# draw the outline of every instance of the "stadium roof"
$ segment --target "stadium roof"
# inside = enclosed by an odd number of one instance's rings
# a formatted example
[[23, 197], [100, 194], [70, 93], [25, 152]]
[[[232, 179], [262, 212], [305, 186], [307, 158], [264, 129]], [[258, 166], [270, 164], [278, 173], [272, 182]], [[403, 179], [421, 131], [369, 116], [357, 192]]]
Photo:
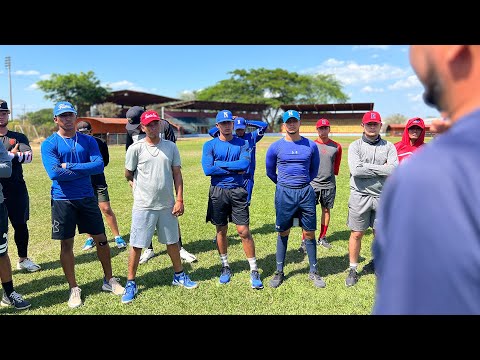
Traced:
[[325, 112], [348, 111], [371, 111], [374, 107], [374, 103], [339, 103], [337, 104], [299, 104], [281, 105], [280, 108], [285, 111], [288, 110], [295, 110], [303, 112]]
[[170, 102], [175, 101], [179, 101], [179, 99], [172, 98], [153, 94], [135, 91], [129, 90], [121, 90], [117, 91], [112, 91], [105, 101], [112, 102], [119, 105], [126, 106], [145, 106], [153, 104], [158, 104]]
[[268, 108], [268, 105], [264, 104], [243, 103], [233, 102], [204, 101], [193, 100], [189, 101], [180, 101], [162, 104], [165, 108], [170, 109], [181, 109], [204, 110], [212, 110], [214, 111], [229, 110], [233, 112], [238, 111], [251, 111], [260, 112]]

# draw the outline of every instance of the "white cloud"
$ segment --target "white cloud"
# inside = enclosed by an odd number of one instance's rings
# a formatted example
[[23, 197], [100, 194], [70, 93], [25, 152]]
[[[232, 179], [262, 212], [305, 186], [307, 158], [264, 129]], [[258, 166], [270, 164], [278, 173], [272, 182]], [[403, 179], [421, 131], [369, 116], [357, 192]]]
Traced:
[[123, 81], [120, 81], [109, 83], [102, 84], [102, 86], [107, 86], [113, 89], [113, 90], [124, 89], [132, 90], [132, 87], [134, 87], [134, 85], [132, 82], [125, 80], [121, 80]]
[[384, 89], [382, 88], [373, 88], [370, 86], [366, 86], [361, 89], [361, 92], [366, 93], [379, 93], [384, 92]]
[[40, 72], [33, 70], [29, 70], [25, 71], [21, 70], [20, 70], [13, 72], [14, 75], [25, 76], [35, 76], [40, 75]]
[[422, 86], [416, 75], [412, 75], [405, 78], [407, 79], [402, 79], [389, 86], [388, 88], [392, 90], [404, 89], [416, 87], [420, 87]]
[[418, 102], [422, 101], [423, 103], [423, 92], [417, 94], [413, 94], [411, 93], [407, 94], [409, 101], [414, 102]]
[[30, 85], [25, 89], [28, 91], [38, 90], [39, 88], [37, 84], [35, 83], [34, 83]]
[[354, 61], [343, 61], [335, 59], [328, 59], [317, 67], [304, 70], [305, 73], [322, 74], [332, 74], [345, 85], [362, 85], [371, 83], [403, 78], [412, 72], [409, 68], [402, 68], [386, 64], [359, 64]]
[[51, 74], [44, 74], [39, 76], [41, 80], [49, 80], [51, 78]]
[[353, 46], [353, 50], [359, 50], [372, 49], [387, 50], [391, 47], [388, 45], [355, 45], [357, 46]]

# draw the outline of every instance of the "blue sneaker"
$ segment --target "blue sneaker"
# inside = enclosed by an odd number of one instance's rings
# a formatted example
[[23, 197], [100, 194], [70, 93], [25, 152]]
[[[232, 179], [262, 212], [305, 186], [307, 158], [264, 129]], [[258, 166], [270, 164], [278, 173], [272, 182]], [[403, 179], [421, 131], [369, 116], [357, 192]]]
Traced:
[[261, 281], [259, 272], [256, 270], [252, 270], [250, 276], [251, 287], [254, 289], [263, 289], [264, 287], [262, 281]]
[[221, 284], [225, 284], [229, 283], [232, 275], [231, 271], [229, 267], [230, 266], [223, 266], [221, 270], [221, 273], [219, 279], [219, 283]]
[[121, 300], [122, 303], [126, 304], [132, 302], [135, 298], [138, 291], [137, 288], [135, 281], [127, 281]]
[[95, 240], [94, 242], [93, 238], [89, 237], [86, 241], [82, 249], [82, 250], [86, 251], [92, 249], [94, 246], [95, 248]]
[[115, 238], [115, 242], [118, 249], [119, 247], [119, 249], [127, 247], [127, 245], [124, 239], [120, 236], [116, 236]]
[[188, 289], [193, 289], [198, 287], [198, 284], [190, 279], [188, 275], [184, 272], [182, 272], [178, 277], [175, 273], [173, 278], [172, 285], [177, 286], [182, 286]]

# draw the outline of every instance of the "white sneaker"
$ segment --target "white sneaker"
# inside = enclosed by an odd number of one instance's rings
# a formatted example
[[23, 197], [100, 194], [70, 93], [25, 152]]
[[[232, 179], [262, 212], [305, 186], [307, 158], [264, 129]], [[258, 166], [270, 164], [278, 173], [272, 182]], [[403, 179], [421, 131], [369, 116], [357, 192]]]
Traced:
[[143, 264], [147, 262], [153, 257], [155, 256], [153, 249], [147, 248], [143, 253], [140, 258], [139, 263], [139, 264]]
[[78, 286], [70, 289], [70, 296], [68, 301], [68, 305], [70, 308], [74, 308], [78, 307], [82, 305], [81, 294], [81, 290]]
[[197, 261], [197, 259], [194, 255], [190, 253], [182, 247], [180, 250], [180, 257], [185, 261], [189, 263]]
[[111, 292], [115, 294], [116, 295], [122, 295], [124, 291], [124, 289], [119, 283], [119, 278], [112, 277], [108, 282], [107, 282], [105, 278], [104, 277], [102, 288], [102, 290]]
[[38, 264], [34, 263], [31, 259], [27, 258], [26, 258], [22, 261], [17, 262], [17, 268], [18, 270], [22, 270], [24, 269], [29, 271], [30, 272], [34, 272], [40, 270], [41, 268]]

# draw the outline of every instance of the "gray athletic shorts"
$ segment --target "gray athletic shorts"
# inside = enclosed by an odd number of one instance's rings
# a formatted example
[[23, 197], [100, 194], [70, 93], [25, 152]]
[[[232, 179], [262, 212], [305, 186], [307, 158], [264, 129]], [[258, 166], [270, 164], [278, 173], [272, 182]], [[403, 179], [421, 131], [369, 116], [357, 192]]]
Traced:
[[172, 208], [166, 208], [168, 209], [156, 210], [144, 210], [132, 209], [132, 222], [129, 242], [131, 246], [138, 248], [148, 248], [151, 242], [156, 228], [157, 231], [158, 239], [160, 243], [168, 245], [176, 243], [179, 241], [178, 220], [176, 216], [172, 215]]
[[370, 226], [375, 230], [376, 220], [376, 212], [378, 205], [379, 198], [369, 195], [363, 195], [356, 192], [351, 192], [348, 203], [348, 209], [347, 226], [353, 231], [366, 231]]

